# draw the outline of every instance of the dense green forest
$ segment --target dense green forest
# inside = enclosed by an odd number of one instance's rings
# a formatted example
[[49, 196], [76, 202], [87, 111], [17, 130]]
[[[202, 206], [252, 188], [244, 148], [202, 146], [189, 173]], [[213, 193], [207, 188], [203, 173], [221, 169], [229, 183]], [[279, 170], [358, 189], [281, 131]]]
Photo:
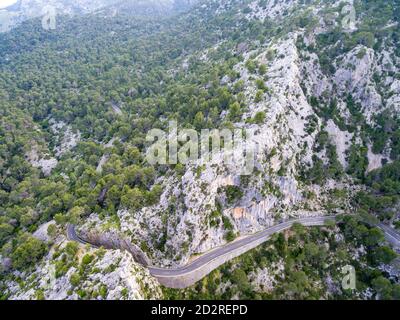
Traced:
[[[154, 127], [164, 128], [166, 122], [160, 117], [177, 119], [191, 127], [196, 118], [199, 126], [214, 126], [218, 124], [220, 112], [235, 104], [237, 97], [226, 88], [219, 86], [219, 75], [233, 73], [232, 67], [241, 58], [226, 53], [235, 43], [229, 40], [214, 52], [214, 64], [191, 60], [190, 69], [186, 73], [179, 68], [186, 56], [239, 34], [244, 38], [252, 37], [250, 26], [244, 25], [242, 30], [233, 29], [229, 16], [200, 22], [193, 26], [192, 17], [183, 17], [173, 23], [168, 20], [133, 20], [128, 17], [119, 17], [105, 21], [98, 17], [66, 18], [60, 21], [58, 29], [52, 33], [41, 28], [39, 20], [30, 21], [10, 33], [1, 35], [0, 95], [1, 101], [1, 210], [0, 241], [5, 255], [19, 255], [22, 241], [32, 240], [32, 245], [21, 248], [36, 251], [32, 259], [17, 263], [16, 268], [32, 263], [44, 253], [42, 245], [29, 236], [40, 224], [54, 217], [58, 223], [75, 222], [92, 212], [114, 217], [119, 206], [135, 209], [157, 202], [161, 190], [153, 184], [155, 177], [166, 170], [158, 167], [158, 173], [143, 161], [144, 138], [147, 131]], [[50, 119], [65, 122], [81, 132], [83, 140], [73, 151], [63, 155], [52, 175], [48, 178], [28, 163], [25, 156], [35, 143], [51, 154], [51, 148], [55, 143], [50, 127]], [[110, 151], [111, 156], [100, 175], [95, 169], [105, 149], [100, 143], [107, 142], [112, 138], [119, 138]], [[119, 105], [124, 113], [115, 115], [111, 105]], [[105, 199], [97, 201], [102, 190], [108, 190]], [[225, 60], [224, 64], [216, 63], [221, 57]], [[204, 88], [207, 83], [212, 83], [211, 88]], [[214, 31], [209, 33], [210, 25]]]
[[[213, 2], [207, 7], [197, 7], [190, 13], [162, 19], [132, 18], [128, 16], [105, 17], [97, 15], [58, 18], [56, 30], [43, 30], [39, 19], [27, 21], [14, 30], [0, 35], [0, 255], [12, 258], [11, 270], [27, 270], [48, 253], [48, 245], [31, 236], [41, 224], [54, 219], [60, 227], [69, 222], [78, 223], [93, 212], [118, 222], [117, 210], [123, 208], [135, 210], [158, 203], [162, 190], [155, 182], [170, 169], [182, 172], [182, 166], [150, 166], [144, 159], [146, 133], [153, 128], [166, 128], [169, 119], [177, 120], [183, 127], [199, 129], [233, 126], [248, 109], [243, 94], [243, 84], [239, 81], [232, 87], [223, 84], [220, 79], [226, 76], [233, 80], [241, 76], [232, 68], [244, 59], [238, 47], [243, 44], [251, 48], [261, 45], [274, 37], [283, 37], [297, 28], [312, 29], [317, 22], [309, 12], [301, 12], [278, 25], [269, 20], [237, 20], [236, 12], [247, 9], [249, 1], [242, 0], [219, 15], [214, 14], [217, 4]], [[323, 184], [328, 178], [339, 180], [348, 175], [367, 188], [352, 199], [357, 210], [357, 218], [343, 218], [339, 228], [346, 238], [346, 244], [366, 245], [370, 250], [364, 261], [373, 267], [365, 271], [361, 264], [356, 267], [364, 286], [372, 286], [386, 298], [400, 298], [399, 286], [388, 283], [376, 267], [379, 263], [393, 261], [395, 253], [381, 244], [382, 236], [373, 226], [374, 222], [392, 220], [400, 197], [400, 116], [387, 112], [376, 114], [373, 125], [367, 123], [358, 105], [350, 94], [345, 98], [352, 117], [346, 119], [340, 116], [334, 97], [307, 97], [315, 113], [325, 121], [332, 119], [339, 128], [353, 132], [361, 127], [362, 141], [352, 144], [347, 155], [349, 166], [345, 170], [338, 161], [336, 148], [331, 145], [324, 130], [318, 133], [315, 154], [325, 149], [330, 160], [326, 164], [315, 155], [313, 167], [302, 169], [300, 180], [307, 184]], [[317, 277], [327, 256], [334, 261], [336, 255], [343, 255], [342, 262], [351, 260], [334, 240], [330, 229], [307, 232], [298, 227], [287, 240], [281, 235], [262, 247], [212, 273], [199, 285], [184, 292], [165, 291], [172, 298], [229, 298], [240, 292], [240, 298], [317, 298], [322, 293], [308, 284]], [[297, 47], [317, 53], [326, 74], [334, 73], [333, 59], [361, 44], [379, 50], [384, 43], [396, 46], [396, 56], [400, 57], [400, 28], [384, 29], [388, 22], [400, 20], [400, 1], [370, 1], [356, 1], [358, 11], [363, 13], [358, 32], [350, 34], [335, 30], [318, 36], [317, 46], [309, 48], [299, 36]], [[75, 148], [61, 155], [55, 168], [49, 176], [30, 164], [27, 157], [33, 146], [50, 157], [55, 157], [54, 145], [58, 144], [51, 128], [54, 122], [68, 124], [74, 132], [80, 132], [81, 140]], [[294, 280], [287, 284], [283, 281], [268, 295], [256, 294], [249, 285], [245, 275], [259, 265], [281, 258], [285, 260], [285, 277]], [[379, 153], [389, 145], [391, 162], [367, 175], [367, 142], [372, 142], [374, 152]], [[245, 66], [251, 74], [262, 76], [266, 73], [266, 66], [257, 64], [250, 59]], [[229, 280], [236, 285], [219, 296], [215, 291], [216, 280]], [[255, 100], [256, 104], [269, 89], [259, 79]], [[263, 124], [266, 114], [260, 111], [249, 123]], [[100, 173], [96, 168], [104, 154], [111, 155]], [[334, 249], [330, 254], [322, 247], [322, 239], [327, 240]], [[316, 119], [309, 119], [309, 135], [316, 130]], [[242, 194], [240, 190], [227, 190], [229, 199]], [[201, 59], [201, 53], [210, 48], [207, 61]], [[116, 139], [111, 147], [104, 146], [112, 139]], [[335, 298], [352, 297], [350, 293]], [[221, 112], [229, 115], [222, 120]], [[228, 241], [235, 237], [230, 233]]]

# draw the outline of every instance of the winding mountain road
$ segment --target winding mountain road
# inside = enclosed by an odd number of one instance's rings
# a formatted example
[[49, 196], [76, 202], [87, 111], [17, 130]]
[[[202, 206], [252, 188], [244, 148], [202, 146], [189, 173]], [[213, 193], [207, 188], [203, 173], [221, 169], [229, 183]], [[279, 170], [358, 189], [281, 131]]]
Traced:
[[[241, 238], [235, 241], [215, 249], [198, 257], [193, 261], [185, 266], [177, 268], [161, 268], [153, 266], [147, 266], [150, 273], [159, 280], [159, 282], [165, 286], [173, 288], [185, 288], [195, 283], [220, 266], [230, 260], [241, 255], [265, 242], [274, 234], [290, 228], [297, 222], [305, 226], [322, 226], [328, 221], [334, 221], [335, 217], [327, 217], [315, 217], [298, 219], [289, 221], [273, 226], [253, 235]], [[78, 242], [84, 244], [91, 244], [79, 236], [76, 232], [74, 225], [69, 224], [67, 227], [67, 236], [69, 240]]]
[[393, 245], [395, 247], [400, 248], [400, 234], [395, 230], [388, 226], [384, 224], [380, 223], [379, 225], [378, 223], [378, 228], [380, 228], [384, 233], [387, 241]]
[[[303, 218], [284, 222], [266, 229], [256, 234], [241, 238], [235, 241], [214, 249], [198, 257], [190, 263], [182, 267], [174, 268], [161, 268], [153, 266], [147, 266], [150, 273], [159, 280], [159, 282], [165, 286], [173, 288], [185, 288], [192, 285], [223, 264], [230, 260], [243, 254], [267, 241], [273, 234], [281, 232], [290, 228], [296, 223], [306, 226], [323, 226], [328, 221], [335, 221], [335, 216], [326, 216], [322, 217], [317, 217]], [[382, 224], [377, 225], [384, 233], [387, 240], [396, 247], [400, 248], [400, 235], [391, 228]], [[67, 230], [67, 235], [70, 240], [79, 242], [83, 244], [88, 244], [88, 242], [78, 236], [73, 225], [68, 225]]]
[[70, 241], [74, 241], [85, 245], [88, 244], [92, 246], [93, 247], [98, 247], [86, 241], [77, 235], [75, 228], [75, 226], [71, 224], [68, 224], [67, 227], [67, 237]]
[[157, 277], [175, 277], [184, 275], [193, 272], [216, 259], [220, 258], [222, 256], [233, 253], [238, 250], [254, 243], [258, 247], [260, 241], [263, 242], [267, 241], [272, 235], [290, 228], [293, 224], [298, 223], [307, 226], [320, 226], [325, 224], [325, 222], [329, 220], [334, 221], [335, 217], [315, 217], [311, 218], [306, 218], [288, 221], [268, 228], [263, 231], [253, 235], [245, 237], [217, 248], [196, 258], [194, 261], [187, 265], [179, 268], [171, 269], [163, 269], [155, 267], [149, 267], [151, 274]]

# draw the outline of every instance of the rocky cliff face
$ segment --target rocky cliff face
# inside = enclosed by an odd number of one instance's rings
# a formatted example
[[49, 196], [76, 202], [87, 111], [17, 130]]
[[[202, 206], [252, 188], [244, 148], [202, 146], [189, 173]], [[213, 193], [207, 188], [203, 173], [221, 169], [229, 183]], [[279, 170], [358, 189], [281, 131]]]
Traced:
[[151, 265], [151, 263], [146, 255], [142, 252], [140, 248], [131, 242], [115, 232], [103, 232], [99, 230], [97, 231], [93, 229], [89, 231], [85, 230], [80, 231], [79, 235], [80, 239], [97, 247], [101, 247], [110, 250], [118, 250], [125, 251], [133, 257], [134, 261], [141, 265], [145, 267]]
[[[315, 151], [321, 131], [328, 134], [328, 143], [333, 146], [339, 166], [346, 172], [348, 168], [349, 150], [351, 146], [361, 143], [362, 135], [360, 127], [350, 132], [333, 119], [327, 120], [317, 112], [312, 97], [318, 97], [328, 105], [334, 99], [341, 117], [348, 120], [351, 116], [346, 99], [350, 94], [365, 116], [366, 122], [373, 125], [374, 116], [386, 109], [397, 113], [400, 92], [395, 80], [390, 74], [398, 71], [399, 58], [390, 53], [395, 49], [387, 47], [378, 51], [361, 44], [344, 54], [337, 56], [332, 63], [334, 72], [326, 72], [321, 61], [322, 52], [313, 50], [320, 36], [340, 27], [338, 18], [333, 22], [325, 16], [326, 5], [303, 6], [296, 1], [266, 1], [263, 8], [258, 1], [252, 1], [245, 13], [239, 13], [243, 18], [257, 20], [288, 21], [301, 10], [312, 12], [312, 16], [320, 20], [308, 29], [299, 27], [285, 35], [271, 39], [261, 39], [250, 48], [244, 45], [241, 51], [245, 60], [234, 68], [241, 76], [234, 81], [222, 75], [221, 82], [232, 88], [239, 81], [243, 82], [247, 109], [240, 122], [235, 124], [242, 128], [254, 128], [256, 133], [253, 139], [259, 147], [256, 160], [256, 171], [250, 176], [240, 176], [237, 171], [229, 169], [220, 158], [211, 163], [201, 160], [189, 166], [183, 176], [172, 175], [159, 181], [164, 189], [160, 204], [137, 212], [120, 211], [121, 227], [135, 241], [150, 244], [150, 256], [164, 265], [187, 263], [192, 255], [206, 251], [226, 242], [226, 234], [229, 229], [239, 236], [262, 230], [282, 219], [344, 212], [351, 209], [348, 199], [359, 187], [354, 186], [350, 176], [328, 181], [321, 185], [305, 183], [300, 177], [304, 168], [312, 168], [315, 164]], [[375, 154], [370, 150], [367, 155], [369, 162], [368, 171], [382, 166], [381, 160], [390, 161], [387, 148], [383, 154]], [[243, 195], [233, 203], [228, 203], [223, 190], [230, 186], [241, 188]], [[267, 70], [264, 75], [250, 73], [245, 64], [250, 60], [265, 65]], [[254, 102], [257, 89], [256, 80], [262, 81], [268, 89], [260, 101]], [[259, 112], [265, 113], [265, 122], [256, 125], [247, 123]], [[328, 150], [319, 150], [317, 155], [326, 164], [330, 162]], [[332, 193], [342, 189], [346, 197], [333, 200], [336, 204], [332, 209]], [[382, 95], [381, 83], [391, 92], [390, 97]], [[383, 78], [379, 84], [375, 80], [377, 74]], [[340, 5], [338, 1], [333, 7]]]
[[[117, 217], [100, 219], [94, 212], [81, 227], [82, 234], [93, 242], [106, 247], [118, 247], [133, 252], [144, 251], [151, 264], [162, 266], [180, 266], [190, 261], [194, 255], [203, 253], [238, 237], [257, 232], [280, 221], [294, 217], [320, 216], [351, 212], [351, 198], [362, 186], [356, 184], [357, 172], [368, 172], [381, 167], [383, 163], [392, 161], [389, 142], [377, 149], [367, 131], [380, 124], [376, 117], [382, 114], [397, 115], [400, 107], [399, 51], [388, 36], [380, 43], [358, 28], [365, 27], [364, 15], [359, 13], [350, 29], [342, 25], [343, 13], [340, 1], [321, 1], [271, 0], [257, 1], [209, 0], [194, 8], [193, 14], [200, 12], [218, 16], [240, 4], [247, 3], [246, 7], [238, 6], [233, 17], [240, 29], [242, 21], [252, 21], [255, 27], [278, 29], [274, 36], [235, 43], [230, 54], [243, 58], [233, 68], [238, 77], [225, 74], [219, 75], [220, 85], [229, 89], [240, 87], [244, 108], [242, 115], [231, 124], [237, 128], [251, 130], [255, 133], [249, 138], [257, 147], [254, 170], [250, 175], [242, 174], [236, 168], [228, 165], [221, 153], [211, 160], [201, 159], [189, 164], [179, 173], [170, 169], [156, 181], [163, 191], [158, 204], [138, 210], [119, 209]], [[47, 259], [33, 271], [35, 290], [29, 287], [20, 290], [16, 282], [8, 283], [10, 298], [33, 298], [40, 294], [57, 299], [78, 298], [77, 292], [72, 296], [67, 294], [79, 266], [85, 270], [87, 264], [98, 273], [88, 274], [79, 292], [83, 296], [110, 298], [158, 298], [162, 294], [155, 280], [126, 253], [116, 250], [105, 253], [100, 250], [81, 249], [75, 254], [70, 267], [54, 280], [48, 278], [50, 268], [60, 268], [57, 262], [68, 258], [65, 239], [57, 239]], [[186, 57], [180, 67], [189, 72], [191, 59], [209, 63], [221, 42], [214, 47]], [[251, 275], [254, 282], [272, 288], [274, 271], [265, 269]], [[56, 162], [45, 162], [35, 150], [26, 156], [34, 166], [40, 167], [46, 175]], [[59, 136], [57, 157], [75, 145]], [[65, 128], [65, 136], [74, 141], [79, 140], [79, 134]], [[99, 5], [82, 3], [85, 12], [93, 11]], [[380, 31], [398, 27], [395, 21], [389, 21]], [[186, 8], [189, 2], [175, 1], [175, 8]], [[98, 166], [98, 173], [109, 159], [106, 154]], [[219, 115], [221, 121], [229, 119], [229, 113], [225, 111]], [[321, 168], [327, 168], [328, 176], [321, 176]], [[159, 5], [171, 8], [172, 0]], [[354, 164], [354, 157], [359, 157], [362, 165]], [[55, 264], [49, 261], [56, 250]], [[53, 287], [48, 287], [48, 281], [55, 281]], [[110, 289], [105, 293], [102, 284]], [[274, 269], [281, 271], [280, 263]], [[82, 259], [88, 254], [94, 257]]]

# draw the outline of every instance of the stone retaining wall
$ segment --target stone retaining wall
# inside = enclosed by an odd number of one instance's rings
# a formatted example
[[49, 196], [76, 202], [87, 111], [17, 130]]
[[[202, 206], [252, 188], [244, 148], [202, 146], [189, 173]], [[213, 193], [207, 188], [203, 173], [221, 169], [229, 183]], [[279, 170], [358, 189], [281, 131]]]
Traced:
[[85, 231], [81, 231], [78, 236], [81, 240], [97, 247], [104, 247], [105, 249], [124, 250], [129, 252], [132, 256], [136, 262], [146, 267], [150, 265], [150, 261], [145, 253], [136, 245], [132, 243], [126, 239], [122, 239], [118, 234], [109, 232], [111, 233], [100, 234], [94, 231], [87, 232]]

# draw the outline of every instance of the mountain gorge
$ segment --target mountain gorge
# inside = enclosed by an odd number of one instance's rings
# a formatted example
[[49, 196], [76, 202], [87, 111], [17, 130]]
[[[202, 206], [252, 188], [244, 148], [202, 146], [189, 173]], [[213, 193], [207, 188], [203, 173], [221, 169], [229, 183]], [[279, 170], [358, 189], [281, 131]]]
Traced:
[[[4, 299], [76, 299], [273, 298], [298, 299], [315, 298], [398, 299], [400, 295], [397, 253], [384, 241], [383, 233], [374, 226], [380, 222], [399, 229], [400, 169], [400, 58], [400, 1], [205, 0], [201, 1], [89, 1], [61, 1], [56, 30], [43, 30], [40, 18], [26, 20], [10, 31], [0, 34], [0, 219], [1, 291]], [[182, 267], [201, 254], [289, 219], [337, 215], [339, 223], [314, 230], [297, 226], [216, 270], [193, 287], [183, 290], [166, 289], [126, 252], [92, 248], [67, 241], [66, 226], [73, 223], [80, 234], [91, 233], [92, 237], [110, 234], [127, 240], [141, 250], [154, 266], [164, 267]], [[187, 164], [150, 165], [146, 160], [147, 134], [153, 128], [168, 130], [170, 120], [176, 121], [179, 129], [236, 129], [253, 131], [252, 142], [257, 145], [254, 171], [248, 176], [227, 164], [221, 154], [210, 160], [202, 158]], [[359, 281], [357, 290], [347, 291], [340, 288], [341, 266], [354, 264]]]

